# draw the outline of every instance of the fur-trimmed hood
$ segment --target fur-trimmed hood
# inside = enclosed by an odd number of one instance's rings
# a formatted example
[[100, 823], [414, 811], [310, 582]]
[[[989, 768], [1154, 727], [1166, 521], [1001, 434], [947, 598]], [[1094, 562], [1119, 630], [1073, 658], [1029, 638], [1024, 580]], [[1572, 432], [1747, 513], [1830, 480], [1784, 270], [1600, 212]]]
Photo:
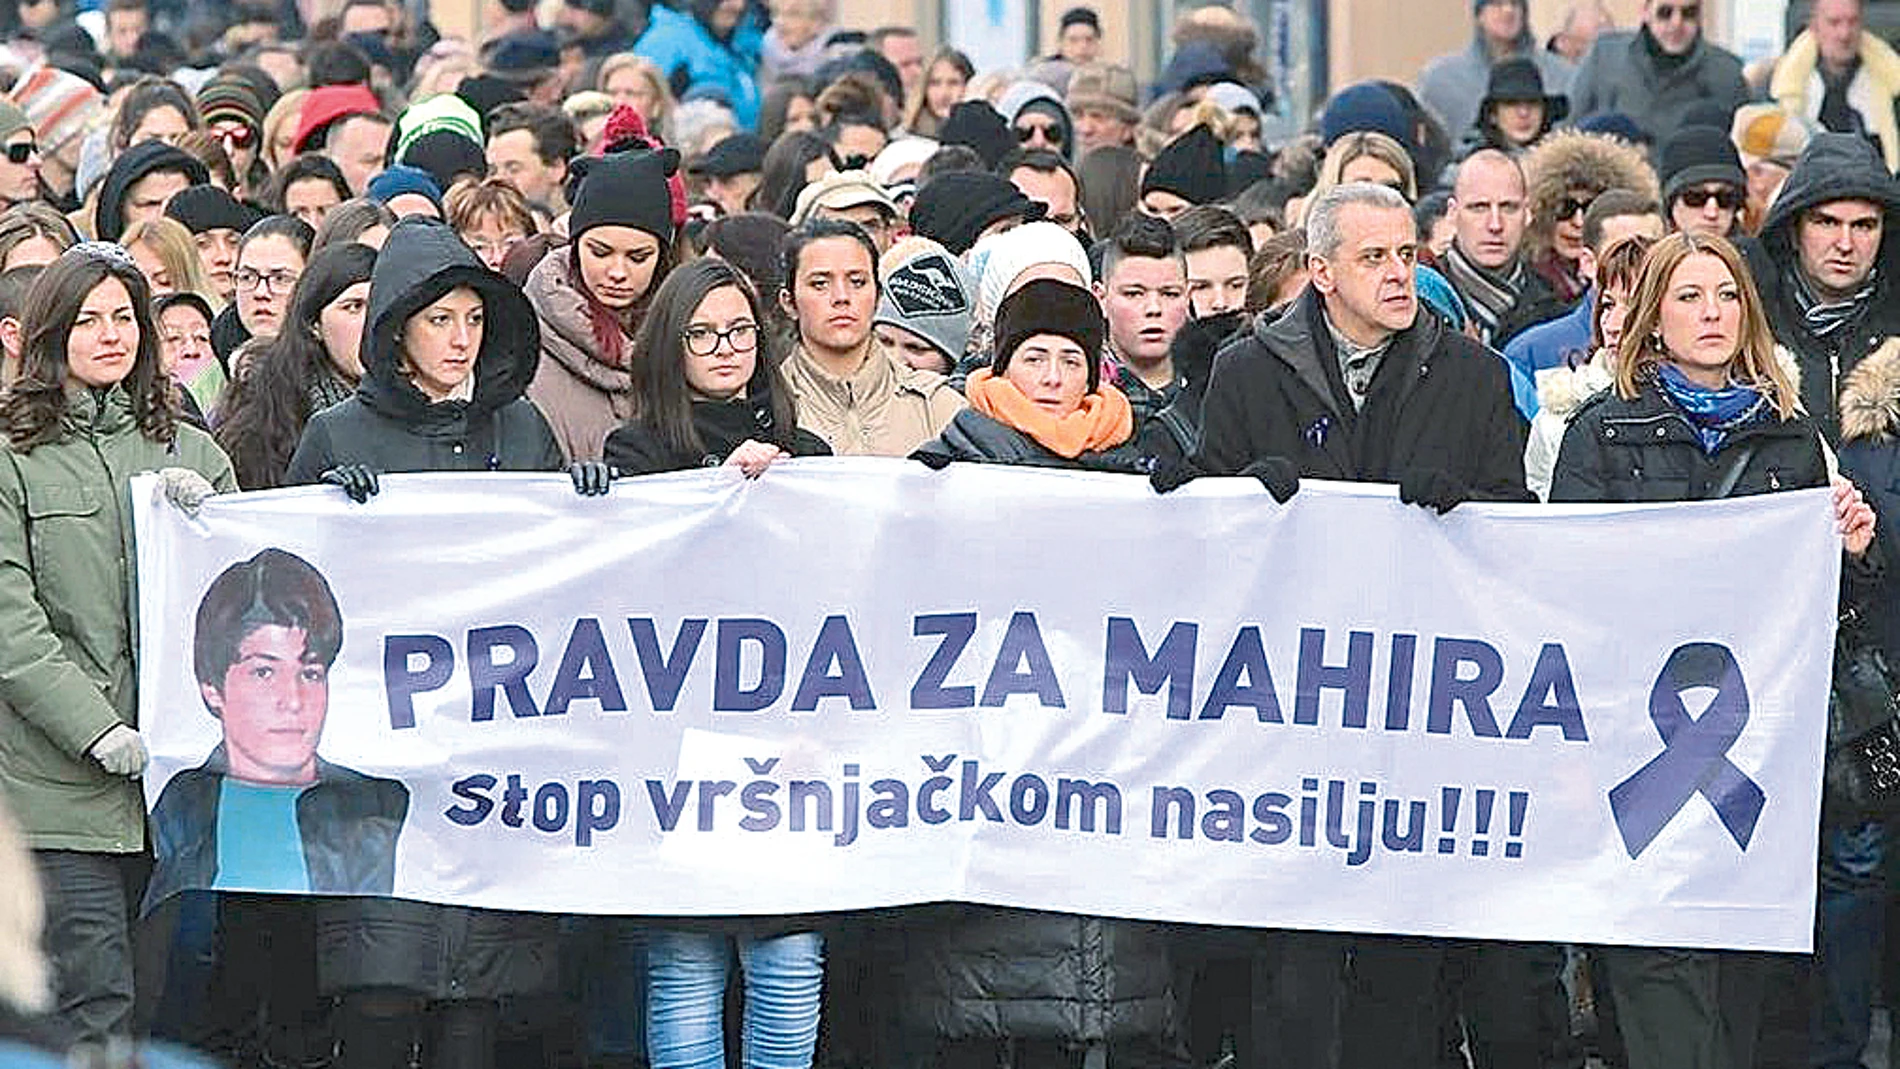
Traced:
[[1889, 440], [1900, 435], [1900, 338], [1890, 338], [1860, 362], [1845, 379], [1839, 401], [1840, 428], [1843, 442]]
[[1659, 198], [1659, 178], [1640, 150], [1612, 136], [1565, 130], [1551, 133], [1526, 153], [1522, 160], [1526, 176], [1529, 205], [1533, 215], [1528, 234], [1533, 250], [1539, 252], [1549, 249], [1557, 209], [1569, 191], [1580, 188], [1601, 191], [1621, 187], [1652, 198]]

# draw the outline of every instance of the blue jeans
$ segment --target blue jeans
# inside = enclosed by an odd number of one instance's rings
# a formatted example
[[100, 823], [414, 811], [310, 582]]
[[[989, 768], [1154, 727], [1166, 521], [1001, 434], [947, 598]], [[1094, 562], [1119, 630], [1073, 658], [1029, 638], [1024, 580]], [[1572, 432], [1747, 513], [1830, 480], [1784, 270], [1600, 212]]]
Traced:
[[743, 1069], [810, 1069], [819, 1025], [823, 970], [823, 937], [816, 933], [799, 933], [762, 939], [694, 931], [658, 930], [649, 932], [647, 1005], [648, 1053], [652, 1069], [725, 1069], [723, 1008], [727, 977], [736, 952], [745, 983], [741, 1051]]
[[1870, 1035], [1872, 1006], [1883, 937], [1886, 885], [1884, 865], [1887, 831], [1882, 823], [1869, 822], [1822, 829], [1820, 848], [1811, 1065], [1821, 1069], [1858, 1069]]

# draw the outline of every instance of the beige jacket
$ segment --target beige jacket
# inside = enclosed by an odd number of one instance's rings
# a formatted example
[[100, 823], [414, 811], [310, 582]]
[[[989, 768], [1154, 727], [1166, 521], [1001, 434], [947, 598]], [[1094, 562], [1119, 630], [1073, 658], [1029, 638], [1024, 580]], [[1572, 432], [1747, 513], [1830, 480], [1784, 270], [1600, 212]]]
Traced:
[[784, 363], [783, 372], [794, 397], [799, 427], [822, 437], [837, 455], [906, 456], [937, 436], [968, 403], [941, 375], [907, 366], [885, 351], [873, 338], [864, 364], [848, 380], [836, 377], [818, 367], [801, 343]]
[[[549, 423], [568, 463], [602, 460], [606, 437], [633, 416], [633, 404], [629, 371], [602, 362], [593, 355], [597, 347], [587, 314], [585, 298], [571, 280], [566, 247], [556, 247], [532, 270], [523, 288], [539, 319], [542, 356], [525, 394]], [[632, 356], [632, 337], [622, 334], [623, 353]]]

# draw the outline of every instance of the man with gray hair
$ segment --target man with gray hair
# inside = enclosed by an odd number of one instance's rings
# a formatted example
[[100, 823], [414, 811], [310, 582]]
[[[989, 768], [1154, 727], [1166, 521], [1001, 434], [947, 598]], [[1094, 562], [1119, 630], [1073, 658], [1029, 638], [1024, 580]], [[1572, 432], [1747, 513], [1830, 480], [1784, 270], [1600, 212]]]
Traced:
[[[1526, 430], [1514, 407], [1506, 368], [1496, 355], [1419, 307], [1414, 280], [1418, 238], [1411, 209], [1400, 194], [1381, 184], [1351, 183], [1331, 188], [1307, 209], [1309, 286], [1278, 319], [1263, 318], [1217, 355], [1203, 405], [1202, 436], [1193, 466], [1205, 474], [1253, 474], [1282, 502], [1297, 488], [1297, 477], [1398, 484], [1401, 500], [1445, 512], [1464, 500], [1529, 501], [1521, 460]], [[1430, 1069], [1440, 1048], [1438, 1027], [1446, 1012], [1439, 977], [1448, 944], [1424, 938], [1284, 932], [1276, 934], [1277, 975], [1290, 979], [1263, 1009], [1274, 1019], [1266, 1065], [1336, 1065], [1343, 1069]], [[1507, 1048], [1514, 1020], [1531, 1021], [1536, 991], [1504, 982], [1485, 1000], [1495, 1020], [1474, 1021], [1474, 1042], [1494, 1038]], [[1504, 1057], [1479, 1064], [1541, 1064]]]

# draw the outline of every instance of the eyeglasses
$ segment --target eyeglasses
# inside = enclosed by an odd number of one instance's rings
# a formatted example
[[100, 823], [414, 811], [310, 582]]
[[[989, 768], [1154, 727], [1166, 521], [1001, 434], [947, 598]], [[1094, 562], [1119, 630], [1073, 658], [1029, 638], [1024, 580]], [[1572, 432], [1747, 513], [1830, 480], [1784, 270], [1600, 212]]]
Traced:
[[260, 272], [252, 268], [242, 267], [233, 272], [234, 281], [241, 290], [254, 290], [261, 282], [266, 290], [276, 293], [288, 293], [298, 280], [299, 275], [285, 269], [279, 269], [267, 272]]
[[1560, 220], [1567, 220], [1586, 212], [1595, 198], [1583, 198], [1567, 197], [1557, 204], [1554, 218]]
[[1736, 211], [1744, 204], [1741, 192], [1730, 189], [1717, 190], [1699, 189], [1691, 189], [1677, 194], [1680, 202], [1691, 209], [1700, 210], [1710, 201], [1714, 200], [1718, 207], [1725, 211]]
[[36, 142], [28, 141], [20, 143], [10, 143], [5, 146], [5, 155], [8, 162], [18, 165], [27, 163], [31, 157], [39, 151]]
[[1038, 134], [1041, 134], [1044, 140], [1053, 145], [1061, 145], [1064, 139], [1060, 128], [1052, 125], [1030, 124], [1031, 125], [1014, 127], [1014, 131], [1020, 143], [1027, 143]]
[[254, 139], [254, 132], [249, 126], [241, 124], [214, 126], [211, 132], [218, 138], [233, 148], [242, 149], [249, 147]]
[[525, 239], [521, 236], [513, 236], [499, 241], [482, 239], [469, 239], [465, 242], [471, 250], [484, 257], [492, 255], [503, 259]]
[[1699, 21], [1700, 11], [1700, 4], [1692, 4], [1677, 6], [1663, 4], [1655, 7], [1655, 16], [1659, 22], [1668, 22], [1678, 16], [1685, 22], [1694, 22]]
[[751, 352], [757, 344], [758, 330], [756, 323], [745, 322], [736, 324], [723, 331], [704, 324], [690, 326], [682, 332], [681, 339], [689, 352], [697, 356], [709, 356], [716, 353], [721, 343], [726, 341], [735, 353]]

